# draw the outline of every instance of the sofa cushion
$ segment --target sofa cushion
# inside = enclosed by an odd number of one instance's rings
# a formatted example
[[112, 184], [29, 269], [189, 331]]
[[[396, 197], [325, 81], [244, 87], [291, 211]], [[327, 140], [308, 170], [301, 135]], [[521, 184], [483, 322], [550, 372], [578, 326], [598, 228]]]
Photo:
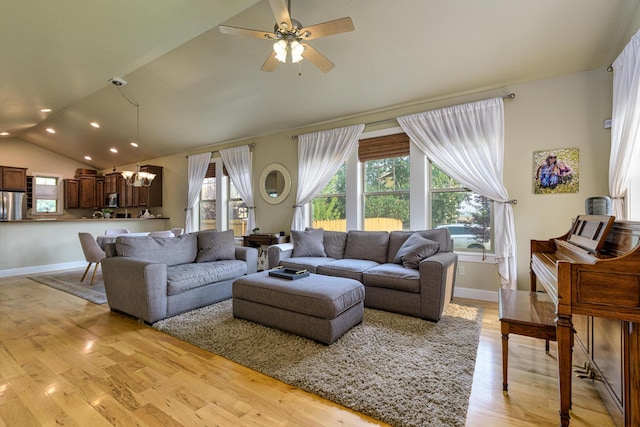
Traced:
[[322, 257], [326, 256], [323, 243], [324, 230], [320, 228], [321, 229], [308, 229], [303, 231], [299, 230], [291, 230], [291, 236], [293, 240], [294, 248], [293, 247], [292, 257]]
[[326, 255], [331, 258], [340, 259], [344, 258], [344, 254], [347, 240], [347, 233], [338, 231], [324, 231], [324, 247]]
[[197, 233], [198, 251], [196, 259], [196, 263], [209, 262], [220, 260], [230, 260], [235, 259], [235, 249], [234, 234], [233, 230], [228, 230], [223, 232], [211, 231], [204, 231]]
[[420, 293], [420, 274], [418, 270], [406, 268], [399, 264], [385, 263], [367, 270], [363, 274], [363, 283], [367, 286], [397, 290], [407, 292]]
[[454, 250], [451, 235], [448, 229], [443, 228], [441, 229], [420, 230], [414, 232], [419, 234], [425, 238], [439, 243], [439, 252], [451, 252]]
[[317, 268], [321, 265], [327, 264], [328, 262], [335, 261], [335, 258], [325, 257], [301, 257], [299, 258], [289, 258], [281, 260], [280, 264], [285, 267], [298, 270], [302, 270], [305, 269], [312, 273], [317, 273]]
[[403, 264], [403, 267], [417, 269], [422, 260], [429, 257], [438, 252], [439, 247], [439, 243], [425, 238], [417, 233], [412, 233], [399, 249], [394, 259], [394, 263]]
[[348, 232], [347, 242], [345, 249], [344, 258], [366, 260], [374, 261], [378, 263], [386, 263], [389, 233], [385, 231], [360, 231], [352, 230]]
[[375, 266], [380, 265], [377, 262], [369, 260], [355, 259], [349, 259], [345, 258], [329, 262], [318, 266], [317, 273], [324, 275], [342, 277], [353, 279], [363, 282], [363, 272]]
[[167, 291], [168, 295], [174, 295], [209, 284], [237, 278], [247, 273], [247, 266], [246, 262], [239, 260], [223, 260], [219, 261], [176, 265], [167, 268]]
[[139, 236], [119, 236], [116, 240], [116, 252], [118, 256], [138, 258], [157, 263], [165, 264], [168, 266], [190, 263], [194, 262], [197, 254], [197, 239], [196, 234], [191, 233], [182, 236], [171, 238], [162, 238]]

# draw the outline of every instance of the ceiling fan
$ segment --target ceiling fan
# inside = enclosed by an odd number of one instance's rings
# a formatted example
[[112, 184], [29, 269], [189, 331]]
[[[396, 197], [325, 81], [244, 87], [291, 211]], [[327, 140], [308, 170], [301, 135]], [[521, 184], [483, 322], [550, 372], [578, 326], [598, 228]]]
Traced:
[[276, 20], [273, 32], [268, 32], [221, 25], [217, 28], [224, 34], [257, 38], [274, 41], [273, 50], [262, 66], [260, 70], [270, 72], [275, 70], [278, 62], [285, 62], [289, 51], [293, 63], [297, 63], [304, 58], [308, 60], [325, 73], [329, 72], [335, 65], [327, 58], [307, 43], [307, 41], [354, 30], [353, 22], [350, 17], [341, 18], [323, 23], [305, 27], [298, 21], [290, 17], [291, 4], [285, 0], [268, 0]]

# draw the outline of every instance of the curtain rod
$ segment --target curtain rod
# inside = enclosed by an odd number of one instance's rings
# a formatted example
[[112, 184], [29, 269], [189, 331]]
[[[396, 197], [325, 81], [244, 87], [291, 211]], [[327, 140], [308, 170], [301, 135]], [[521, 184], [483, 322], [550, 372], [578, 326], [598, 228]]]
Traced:
[[[248, 145], [250, 149], [250, 150], [255, 147], [256, 144], [254, 143], [250, 143], [252, 144], [248, 144]], [[214, 154], [219, 154], [220, 151], [218, 150], [216, 150], [211, 152], [212, 156]], [[187, 158], [190, 156], [186, 155], [185, 158]]]
[[[397, 118], [389, 118], [391, 119], [387, 119], [371, 122], [366, 123], [363, 125], [367, 126], [380, 124], [392, 122], [397, 122]], [[501, 97], [503, 100], [508, 99], [513, 99], [516, 97], [515, 93], [510, 93], [507, 95], [505, 95]], [[290, 136], [292, 140], [294, 140], [298, 138], [298, 134]], [[495, 97], [491, 98], [487, 98], [490, 99], [494, 99]], [[479, 101], [475, 101], [473, 102], [477, 102]]]

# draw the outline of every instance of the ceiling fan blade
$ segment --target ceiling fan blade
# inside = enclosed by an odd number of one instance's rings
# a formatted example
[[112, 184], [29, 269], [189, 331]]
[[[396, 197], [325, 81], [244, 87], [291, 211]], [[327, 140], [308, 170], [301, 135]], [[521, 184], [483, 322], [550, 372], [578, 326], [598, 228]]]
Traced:
[[350, 17], [346, 17], [307, 27], [304, 27], [301, 32], [303, 40], [311, 40], [336, 34], [353, 31], [354, 27], [353, 23]]
[[266, 39], [268, 40], [273, 38], [273, 34], [269, 32], [248, 29], [221, 25], [217, 27], [221, 33], [231, 35], [248, 37], [255, 38]]
[[287, 26], [287, 30], [292, 30], [292, 25], [290, 15], [287, 5], [286, 0], [269, 0], [269, 3], [276, 20], [277, 25], [279, 26], [284, 22]]
[[303, 58], [308, 60], [317, 67], [324, 73], [331, 71], [335, 66], [332, 62], [318, 51], [311, 46], [305, 43], [302, 43], [305, 49], [302, 54]]
[[277, 66], [279, 61], [276, 58], [276, 53], [272, 50], [271, 54], [269, 56], [264, 63], [261, 68], [262, 71], [271, 72], [275, 70]]

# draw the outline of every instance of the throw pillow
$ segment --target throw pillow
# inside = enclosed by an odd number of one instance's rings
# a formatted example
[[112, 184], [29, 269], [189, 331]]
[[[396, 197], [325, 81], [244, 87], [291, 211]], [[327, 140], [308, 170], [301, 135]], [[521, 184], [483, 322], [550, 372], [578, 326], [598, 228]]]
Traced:
[[413, 233], [403, 244], [398, 251], [393, 261], [397, 263], [402, 263], [404, 267], [409, 268], [418, 269], [420, 262], [438, 252], [439, 248], [439, 243], [425, 238], [417, 233]]
[[235, 259], [235, 246], [233, 229], [222, 232], [212, 231], [206, 231], [198, 233], [198, 254], [196, 258], [196, 262], [210, 262], [220, 260], [226, 260]]
[[320, 228], [318, 229], [310, 229], [302, 231], [298, 230], [291, 230], [291, 236], [293, 240], [294, 248], [293, 247], [292, 257], [325, 257], [326, 255], [323, 242], [324, 238], [324, 230]]

